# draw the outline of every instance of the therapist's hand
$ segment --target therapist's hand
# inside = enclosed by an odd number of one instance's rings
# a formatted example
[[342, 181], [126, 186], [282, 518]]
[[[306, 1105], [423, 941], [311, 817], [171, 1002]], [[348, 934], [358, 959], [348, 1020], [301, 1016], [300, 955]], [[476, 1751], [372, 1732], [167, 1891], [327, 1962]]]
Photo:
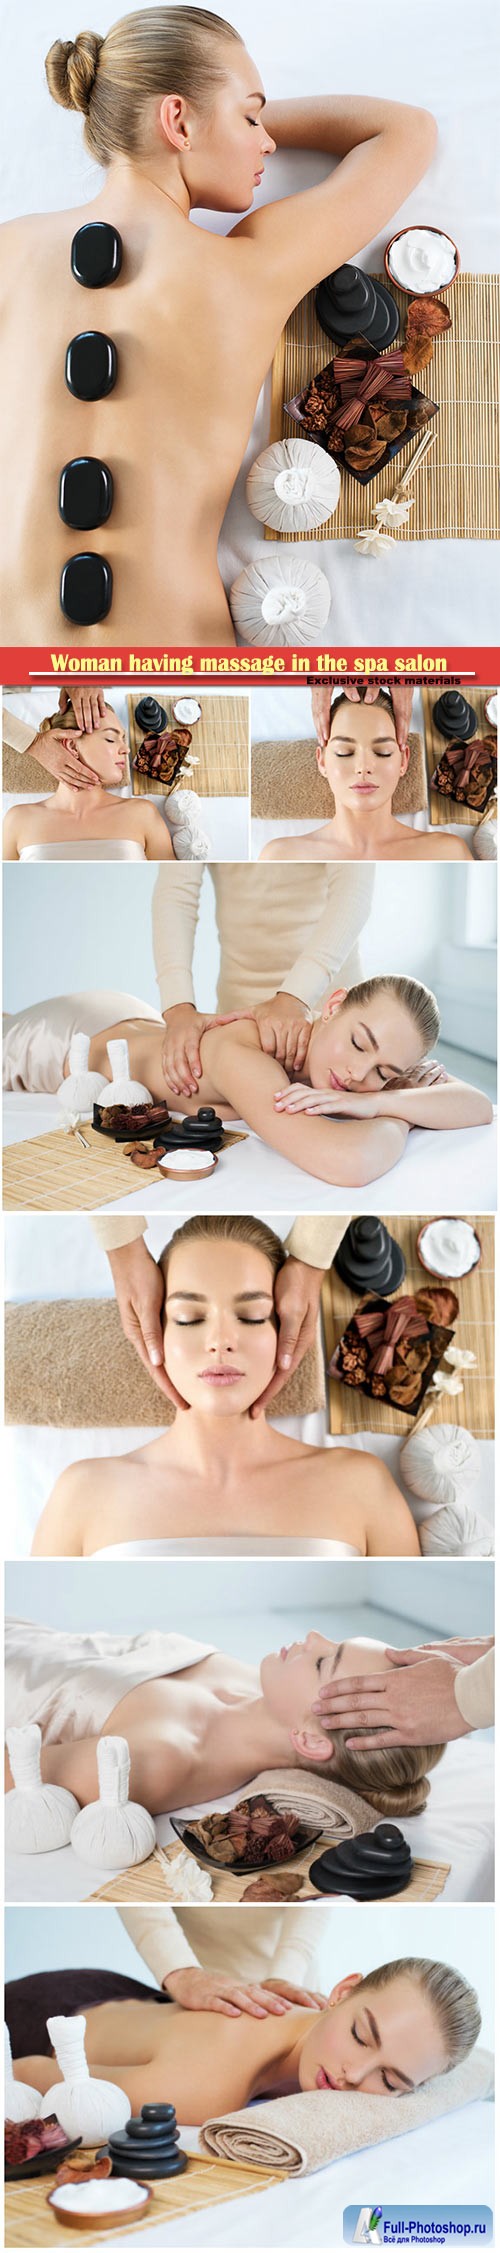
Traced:
[[163, 1274], [141, 1236], [108, 1253], [123, 1331], [158, 1389], [179, 1409], [187, 1409], [188, 1404], [177, 1392], [165, 1371], [162, 1314], [165, 1288]]
[[[364, 1733], [346, 1737], [346, 1747], [358, 1750], [378, 1748], [387, 1744], [395, 1746], [441, 1744], [471, 1732], [460, 1711], [455, 1695], [454, 1683], [461, 1662], [440, 1652], [436, 1655], [415, 1651], [402, 1654], [388, 1649], [385, 1654], [393, 1661], [389, 1673], [335, 1678], [320, 1690], [312, 1710], [321, 1716], [326, 1727]], [[393, 1663], [403, 1656], [403, 1665]]]
[[274, 1293], [275, 1308], [278, 1319], [277, 1361], [275, 1372], [264, 1392], [252, 1405], [250, 1415], [254, 1419], [265, 1409], [303, 1359], [315, 1340], [324, 1270], [290, 1256], [276, 1278]]
[[227, 1015], [199, 1013], [191, 1003], [181, 1003], [164, 1012], [166, 1032], [162, 1047], [162, 1071], [170, 1094], [188, 1096], [197, 1095], [203, 1068], [201, 1059], [200, 1046], [202, 1035], [213, 1026], [232, 1023], [253, 1012], [234, 1012]]
[[73, 728], [65, 733], [63, 720], [60, 729], [51, 729], [37, 734], [29, 747], [30, 753], [56, 781], [66, 783], [78, 790], [95, 787], [100, 781], [100, 777], [87, 763], [81, 750], [83, 734]]
[[286, 992], [280, 992], [253, 1008], [251, 1013], [258, 1027], [260, 1043], [264, 1053], [275, 1057], [288, 1072], [302, 1070], [308, 1050], [311, 1028], [305, 1005], [296, 997]]
[[[338, 688], [341, 684], [333, 679], [312, 689], [312, 715], [319, 743], [324, 748], [329, 739], [332, 692], [334, 687]], [[406, 748], [411, 721], [413, 698], [413, 687], [392, 682], [391, 694], [398, 745], [402, 749]], [[342, 684], [343, 692], [349, 701], [361, 701], [360, 689], [363, 688], [364, 700], [370, 704], [377, 700], [382, 682], [370, 680], [358, 683], [348, 682]]]
[[106, 700], [103, 688], [90, 686], [87, 682], [75, 683], [71, 685], [71, 695], [65, 686], [61, 686], [59, 697], [59, 709], [63, 715], [71, 703], [78, 729], [91, 734], [94, 728], [99, 728], [106, 715]]
[[[239, 1981], [214, 1973], [209, 1973], [199, 1966], [187, 1966], [167, 1975], [163, 1982], [163, 1987], [181, 2007], [188, 2010], [213, 2012], [231, 2017], [246, 2015], [262, 2020], [268, 2015], [285, 2016], [297, 2003], [297, 1992], [278, 1982], [255, 1983], [244, 1980]], [[308, 1998], [310, 2008], [313, 1999]]]

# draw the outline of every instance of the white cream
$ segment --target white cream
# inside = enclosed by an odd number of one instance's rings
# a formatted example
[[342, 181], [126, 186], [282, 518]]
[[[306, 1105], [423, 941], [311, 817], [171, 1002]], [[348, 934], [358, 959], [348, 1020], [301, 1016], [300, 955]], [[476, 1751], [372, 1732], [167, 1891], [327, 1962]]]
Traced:
[[486, 716], [492, 727], [496, 727], [498, 723], [498, 694], [494, 693], [486, 702], [485, 708]]
[[480, 1259], [480, 1245], [475, 1232], [466, 1221], [456, 1218], [446, 1218], [429, 1223], [420, 1239], [420, 1248], [421, 1257], [433, 1272], [446, 1278], [461, 1276], [470, 1271]]
[[165, 1152], [164, 1157], [159, 1159], [159, 1166], [165, 1166], [169, 1171], [175, 1171], [181, 1174], [190, 1174], [206, 1167], [207, 1169], [215, 1164], [215, 1155], [209, 1150], [196, 1147], [180, 1149]]
[[444, 287], [453, 281], [457, 268], [457, 252], [454, 244], [448, 236], [440, 231], [429, 228], [410, 228], [405, 230], [391, 244], [388, 253], [390, 270], [396, 282], [404, 289], [415, 294], [424, 293]]
[[75, 2215], [102, 2216], [104, 2224], [107, 2215], [134, 2207], [141, 2207], [147, 2202], [147, 2188], [134, 2180], [115, 2177], [98, 2179], [94, 2178], [82, 2183], [65, 2183], [53, 2192], [51, 2203], [71, 2218]]
[[179, 723], [188, 726], [194, 726], [197, 721], [201, 718], [201, 708], [198, 702], [193, 699], [186, 698], [177, 701], [173, 706], [174, 716]]

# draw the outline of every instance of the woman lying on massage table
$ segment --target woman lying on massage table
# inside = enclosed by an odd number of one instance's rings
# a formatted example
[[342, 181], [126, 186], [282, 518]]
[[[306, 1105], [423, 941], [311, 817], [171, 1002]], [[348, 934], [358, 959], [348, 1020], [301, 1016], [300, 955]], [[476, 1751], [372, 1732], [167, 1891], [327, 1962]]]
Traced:
[[304, 860], [369, 862], [383, 860], [472, 860], [472, 856], [464, 839], [440, 827], [422, 832], [407, 826], [393, 813], [392, 804], [398, 785], [407, 771], [410, 759], [410, 744], [400, 745], [397, 738], [395, 713], [391, 696], [383, 691], [376, 700], [353, 701], [343, 694], [333, 700], [330, 718], [330, 730], [327, 744], [318, 743], [316, 755], [319, 772], [325, 777], [332, 794], [332, 817], [304, 835], [272, 838], [259, 855], [262, 861]]
[[130, 746], [114, 709], [107, 703], [89, 739], [79, 727], [72, 704], [68, 702], [64, 714], [59, 710], [43, 724], [29, 751], [43, 766], [46, 737], [55, 734], [61, 747], [71, 753], [88, 747], [95, 778], [83, 788], [78, 781], [59, 780], [57, 788], [49, 797], [12, 806], [5, 817], [3, 832], [3, 858], [10, 861], [63, 860], [99, 858], [136, 861], [174, 859], [171, 834], [157, 807], [147, 796], [125, 797], [117, 796], [125, 781]]
[[[268, 1384], [276, 1366], [277, 1328], [273, 1289], [287, 1257], [281, 1240], [265, 1223], [247, 1216], [196, 1215], [176, 1231], [160, 1262], [165, 1279], [164, 1365], [180, 1400], [173, 1427], [126, 1455], [77, 1463], [63, 1472], [38, 1524], [33, 1546], [34, 1555], [145, 1555], [221, 1548], [340, 1556], [420, 1554], [413, 1516], [384, 1463], [371, 1453], [306, 1445], [249, 1413]], [[64, 1389], [64, 1362], [59, 1379]]]
[[14, 2058], [21, 2039], [37, 2034], [43, 2050], [16, 2056], [15, 2077], [45, 2092], [62, 2077], [54, 2063], [44, 2025], [46, 2016], [86, 2013], [86, 2051], [91, 2074], [123, 2088], [136, 2115], [143, 2103], [171, 2101], [183, 2125], [201, 2125], [209, 2114], [242, 2108], [255, 2099], [318, 2090], [405, 2095], [450, 2070], [467, 2056], [478, 2038], [481, 2022], [476, 1993], [461, 1975], [444, 1963], [409, 1957], [390, 1962], [365, 1975], [355, 1971], [333, 1987], [326, 2009], [293, 2008], [282, 2018], [232, 2020], [220, 2015], [184, 2011], [161, 1992], [136, 1983], [101, 1971], [53, 1971], [12, 1982], [5, 1995]]
[[163, 1068], [165, 1021], [146, 1005], [138, 1004], [132, 1015], [132, 996], [120, 997], [129, 1006], [120, 1021], [111, 1021], [105, 995], [62, 996], [24, 1011], [8, 1021], [4, 1052], [4, 1087], [54, 1092], [70, 1065], [63, 1027], [75, 1025], [91, 1034], [90, 1068], [112, 1078], [107, 1046], [109, 1037], [128, 1039], [132, 1077], [147, 1087], [153, 1100], [168, 1100], [173, 1110], [194, 1116], [200, 1105], [215, 1105], [224, 1121], [240, 1118], [271, 1147], [313, 1176], [336, 1186], [360, 1186], [391, 1170], [402, 1155], [412, 1125], [449, 1130], [490, 1123], [494, 1113], [489, 1098], [468, 1084], [448, 1077], [428, 1058], [439, 1033], [439, 1011], [430, 989], [407, 976], [383, 975], [329, 995], [320, 1017], [311, 1024], [298, 1084], [292, 1086], [286, 1069], [262, 1050], [257, 1022], [249, 1016], [213, 1024], [201, 1037], [202, 1077], [195, 1097], [179, 1096], [170, 1085]]
[[[315, 1769], [358, 1792], [385, 1817], [417, 1814], [425, 1807], [430, 1788], [427, 1772], [443, 1758], [443, 1744], [378, 1749], [368, 1755], [346, 1750], [343, 1732], [322, 1724], [319, 1692], [336, 1675], [389, 1670], [392, 1663], [381, 1643], [363, 1638], [337, 1643], [317, 1631], [251, 1665], [211, 1646], [159, 1628], [125, 1638], [100, 1632], [83, 1634], [50, 1629], [31, 1621], [11, 1620], [6, 1627], [6, 1729], [37, 1723], [42, 1731], [42, 1781], [68, 1788], [84, 1806], [98, 1796], [96, 1745], [102, 1734], [125, 1736], [131, 1756], [130, 1797], [156, 1815], [212, 1801], [239, 1789], [264, 1770], [278, 1767]], [[6, 1765], [6, 1789], [11, 1789], [10, 1766]]]

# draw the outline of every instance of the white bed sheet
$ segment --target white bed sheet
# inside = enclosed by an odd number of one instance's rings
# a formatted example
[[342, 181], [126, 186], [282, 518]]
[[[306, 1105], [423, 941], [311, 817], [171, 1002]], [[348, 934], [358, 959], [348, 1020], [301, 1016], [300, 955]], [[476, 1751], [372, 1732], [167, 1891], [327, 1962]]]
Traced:
[[[488, 1901], [494, 1899], [493, 1840], [494, 1756], [493, 1731], [475, 1732], [469, 1737], [455, 1740], [447, 1749], [439, 1766], [431, 1773], [429, 1797], [425, 1811], [417, 1817], [400, 1818], [400, 1825], [415, 1855], [452, 1864], [439, 1901]], [[69, 1846], [55, 1853], [25, 1856], [6, 1854], [5, 1892], [7, 1902], [74, 1902], [88, 1900], [100, 1886], [108, 1883], [113, 1874], [109, 1869], [88, 1868]], [[206, 1812], [210, 1804], [225, 1808], [235, 1804], [241, 1793], [236, 1792], [177, 1812], [187, 1816]], [[157, 1837], [162, 1846], [172, 1843], [174, 1836], [169, 1815], [157, 1817]], [[370, 1630], [376, 1633], [375, 1619]]]
[[[356, 1190], [356, 1211], [371, 1214], [380, 1202], [385, 1212], [420, 1212], [432, 1204], [434, 1211], [466, 1210], [489, 1211], [496, 1210], [496, 1118], [490, 1125], [451, 1132], [415, 1129], [411, 1131], [402, 1159], [390, 1173]], [[246, 1209], [250, 1188], [252, 1208], [279, 1215], [285, 1208], [304, 1213], [322, 1210], [352, 1212], [352, 1190], [322, 1183], [265, 1146], [256, 1135], [247, 1132], [244, 1142], [232, 1145], [206, 1189], [213, 1211], [238, 1212]], [[62, 1124], [58, 1105], [50, 1095], [8, 1095], [4, 1097], [4, 1145], [57, 1129]], [[147, 1184], [147, 1211], [188, 1214], [199, 1209], [199, 1185], [194, 1182], [191, 1192], [186, 1179]], [[145, 1200], [144, 1184], [141, 1178], [136, 1190], [99, 1208], [108, 1213], [125, 1210], [143, 1213]], [[86, 1155], [81, 1151], [82, 1168]]]
[[[271, 2246], [282, 2249], [326, 2248], [331, 2253], [343, 2243], [343, 2209], [352, 2204], [407, 2205], [409, 2196], [423, 2195], [427, 2204], [492, 2204], [494, 2192], [494, 2108], [490, 2102], [477, 2102], [412, 2132], [341, 2160], [304, 2179], [286, 2182], [247, 2200], [241, 2199], [154, 2227], [153, 2220], [141, 2234], [141, 2246], [173, 2248], [176, 2253], [188, 2253], [188, 2249], [235, 2249]], [[190, 2129], [180, 2132], [184, 2148], [197, 2149], [197, 2131]], [[122, 2253], [132, 2253], [137, 2241], [135, 2235], [121, 2238]]]
[[[88, 1457], [120, 1456], [158, 1436], [158, 1427], [58, 1428], [27, 1426], [7, 1427], [4, 1433], [4, 1472], [9, 1505], [5, 1518], [4, 1552], [10, 1559], [29, 1556], [37, 1522], [58, 1476], [69, 1466]], [[403, 1438], [369, 1433], [369, 1429], [346, 1438], [331, 1438], [327, 1432], [325, 1410], [319, 1410], [305, 1417], [270, 1418], [285, 1433], [310, 1445], [324, 1445], [333, 1450], [346, 1444], [358, 1452], [373, 1452], [385, 1461], [407, 1500], [417, 1525], [429, 1514], [429, 1505], [412, 1495], [405, 1482], [399, 1456]], [[481, 1441], [481, 1478], [472, 1496], [475, 1509], [494, 1527], [494, 1441]]]

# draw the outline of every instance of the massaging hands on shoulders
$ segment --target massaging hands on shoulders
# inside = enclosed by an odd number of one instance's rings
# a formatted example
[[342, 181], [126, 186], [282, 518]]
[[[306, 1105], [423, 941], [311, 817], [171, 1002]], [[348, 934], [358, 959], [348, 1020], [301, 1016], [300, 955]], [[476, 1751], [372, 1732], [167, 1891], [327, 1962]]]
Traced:
[[464, 1719], [455, 1695], [455, 1678], [460, 1669], [482, 1658], [492, 1645], [493, 1638], [478, 1638], [472, 1640], [454, 1639], [403, 1649], [386, 1647], [385, 1655], [391, 1662], [389, 1672], [334, 1679], [320, 1689], [314, 1710], [329, 1724], [345, 1730], [367, 1731], [354, 1739], [346, 1738], [347, 1749], [354, 1743], [358, 1751], [376, 1748], [388, 1743], [398, 1746], [447, 1742], [471, 1732], [472, 1725]]
[[169, 1975], [162, 1983], [165, 1989], [182, 2008], [193, 2011], [208, 2011], [234, 2018], [244, 2015], [263, 2020], [267, 2015], [284, 2016], [297, 2006], [320, 2011], [326, 2004], [326, 1997], [320, 1993], [303, 1989], [279, 1980], [252, 1982], [231, 1980], [193, 1965], [183, 1967]]

